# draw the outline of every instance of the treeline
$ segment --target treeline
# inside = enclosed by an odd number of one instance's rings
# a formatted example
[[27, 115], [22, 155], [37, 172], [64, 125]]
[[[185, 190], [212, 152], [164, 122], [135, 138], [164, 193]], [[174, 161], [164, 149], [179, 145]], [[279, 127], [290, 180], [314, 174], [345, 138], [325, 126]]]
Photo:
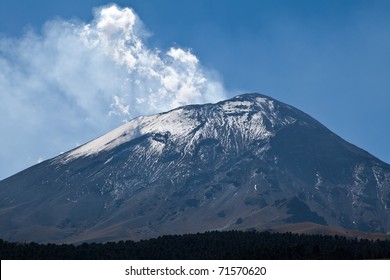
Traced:
[[125, 241], [101, 243], [85, 243], [78, 245], [65, 244], [59, 245], [53, 244], [17, 243], [0, 240], [0, 256], [1, 260], [12, 259], [29, 259], [54, 260], [111, 259], [151, 259], [155, 260], [178, 259], [281, 259], [390, 259], [390, 241], [377, 241], [350, 239], [338, 236], [306, 235], [302, 234], [259, 232], [246, 232], [238, 231], [216, 232], [197, 234], [177, 235], [167, 236], [135, 242], [131, 241]]

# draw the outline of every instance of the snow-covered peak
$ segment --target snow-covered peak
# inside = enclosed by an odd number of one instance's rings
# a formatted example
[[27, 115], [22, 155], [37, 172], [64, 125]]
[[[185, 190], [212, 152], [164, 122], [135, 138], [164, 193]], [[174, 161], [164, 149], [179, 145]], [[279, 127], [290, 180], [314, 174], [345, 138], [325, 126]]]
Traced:
[[138, 117], [104, 135], [81, 146], [63, 155], [62, 161], [66, 162], [76, 158], [96, 154], [102, 151], [110, 150], [122, 144], [147, 134], [168, 134], [174, 139], [178, 139], [185, 143], [190, 143], [195, 141], [199, 138], [228, 138], [230, 134], [236, 135], [240, 135], [241, 141], [246, 142], [258, 139], [265, 139], [271, 137], [275, 132], [274, 128], [278, 122], [285, 123], [291, 122], [291, 119], [281, 118], [278, 112], [275, 108], [274, 100], [258, 94], [239, 95], [234, 98], [214, 104], [199, 105], [193, 106], [185, 106], [163, 113], [155, 115]]

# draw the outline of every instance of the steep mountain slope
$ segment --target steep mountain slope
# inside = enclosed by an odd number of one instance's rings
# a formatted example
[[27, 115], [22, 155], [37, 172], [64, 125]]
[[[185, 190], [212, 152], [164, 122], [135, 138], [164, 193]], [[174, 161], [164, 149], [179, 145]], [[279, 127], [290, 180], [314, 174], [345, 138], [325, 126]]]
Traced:
[[390, 166], [340, 138], [311, 117], [292, 107], [260, 94], [245, 94], [216, 104], [185, 106], [165, 113], [137, 118], [109, 133], [71, 151], [34, 166], [0, 182], [0, 237], [9, 240], [31, 240], [41, 242], [72, 242], [146, 238], [162, 235], [232, 229], [266, 229], [290, 223], [308, 222], [363, 231], [390, 232]]

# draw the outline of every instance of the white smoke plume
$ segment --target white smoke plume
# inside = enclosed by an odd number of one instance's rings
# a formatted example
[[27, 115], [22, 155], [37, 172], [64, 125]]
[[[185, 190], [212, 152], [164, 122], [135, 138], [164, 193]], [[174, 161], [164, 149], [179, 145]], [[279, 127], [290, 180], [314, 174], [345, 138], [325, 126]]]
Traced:
[[119, 126], [123, 120], [127, 120], [139, 115], [150, 114], [168, 110], [178, 106], [196, 103], [214, 102], [225, 98], [223, 85], [215, 73], [202, 67], [198, 59], [191, 51], [173, 47], [167, 50], [161, 50], [147, 46], [144, 39], [147, 33], [141, 21], [132, 9], [111, 5], [96, 9], [94, 20], [88, 24], [76, 21], [56, 20], [47, 22], [39, 33], [30, 31], [20, 38], [12, 38], [0, 37], [0, 119], [1, 139], [0, 163], [4, 166], [0, 174], [0, 179], [34, 163], [39, 159], [51, 157]]

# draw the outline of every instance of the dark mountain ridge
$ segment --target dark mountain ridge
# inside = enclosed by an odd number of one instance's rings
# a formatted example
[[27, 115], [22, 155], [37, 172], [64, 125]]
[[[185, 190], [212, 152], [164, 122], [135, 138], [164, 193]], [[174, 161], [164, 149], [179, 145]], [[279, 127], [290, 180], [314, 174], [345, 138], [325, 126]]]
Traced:
[[252, 229], [269, 229], [292, 223], [310, 222], [323, 225], [361, 231], [386, 233], [390, 231], [390, 166], [361, 149], [347, 142], [306, 114], [295, 108], [260, 94], [245, 94], [214, 104], [184, 106], [158, 115], [139, 117], [108, 133], [71, 151], [36, 165], [0, 182], [0, 237], [9, 240], [23, 240], [41, 242], [73, 242], [147, 238], [170, 234], [196, 233], [211, 230]]

